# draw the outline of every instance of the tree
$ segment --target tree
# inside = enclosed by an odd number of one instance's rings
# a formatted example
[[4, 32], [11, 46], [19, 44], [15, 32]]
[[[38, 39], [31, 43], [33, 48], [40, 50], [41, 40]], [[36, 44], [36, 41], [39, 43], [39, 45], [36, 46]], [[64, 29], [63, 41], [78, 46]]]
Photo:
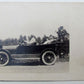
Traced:
[[21, 43], [25, 40], [24, 39], [22, 35], [20, 35], [19, 39], [19, 43], [20, 41]]
[[25, 37], [24, 35], [23, 40], [27, 41], [26, 35]]
[[3, 40], [0, 40], [0, 44], [1, 46], [3, 42], [1, 41]]

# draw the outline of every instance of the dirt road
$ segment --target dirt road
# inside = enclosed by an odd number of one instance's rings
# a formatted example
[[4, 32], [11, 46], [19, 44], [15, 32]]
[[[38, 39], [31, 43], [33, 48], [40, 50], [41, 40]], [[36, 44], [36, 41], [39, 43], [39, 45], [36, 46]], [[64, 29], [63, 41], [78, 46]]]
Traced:
[[45, 72], [49, 73], [53, 73], [56, 72], [54, 73], [58, 72], [56, 73], [63, 72], [68, 72], [69, 70], [69, 62], [65, 61], [58, 61], [53, 65], [52, 66], [48, 66], [40, 64], [39, 60], [38, 62], [32, 62], [34, 63], [30, 62], [25, 64], [26, 63], [13, 63], [15, 64], [12, 63], [11, 65], [0, 67], [0, 73], [47, 73]]

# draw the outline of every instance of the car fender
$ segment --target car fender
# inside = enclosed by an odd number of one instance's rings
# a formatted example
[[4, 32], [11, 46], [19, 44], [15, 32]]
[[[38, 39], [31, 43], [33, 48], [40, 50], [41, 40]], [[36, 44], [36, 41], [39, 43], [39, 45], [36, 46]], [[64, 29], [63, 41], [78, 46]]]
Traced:
[[11, 60], [11, 54], [8, 50], [4, 49], [0, 49], [0, 51], [3, 51], [6, 52], [9, 56]]
[[[46, 51], [53, 51], [56, 54], [54, 49], [51, 48], [47, 48], [42, 51], [40, 56], [42, 56], [43, 53]], [[56, 56], [57, 56], [57, 55]]]

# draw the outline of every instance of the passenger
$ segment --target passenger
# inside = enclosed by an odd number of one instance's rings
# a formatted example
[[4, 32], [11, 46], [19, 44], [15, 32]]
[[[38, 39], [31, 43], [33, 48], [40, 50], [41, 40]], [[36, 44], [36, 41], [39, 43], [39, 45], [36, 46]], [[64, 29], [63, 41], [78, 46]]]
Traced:
[[32, 45], [36, 45], [36, 41], [34, 37], [30, 40], [26, 41], [26, 42], [28, 46]]
[[58, 29], [58, 33], [57, 31], [58, 35], [58, 40], [63, 41], [64, 41], [69, 34], [67, 32], [63, 27], [64, 26], [60, 26]]

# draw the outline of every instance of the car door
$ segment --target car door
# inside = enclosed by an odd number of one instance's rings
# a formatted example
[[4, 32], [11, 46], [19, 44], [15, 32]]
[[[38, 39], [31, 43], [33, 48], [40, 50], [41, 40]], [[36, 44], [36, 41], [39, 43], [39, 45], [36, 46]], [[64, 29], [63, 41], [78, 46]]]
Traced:
[[16, 54], [25, 54], [25, 46], [23, 44], [22, 46], [18, 46], [16, 50]]

